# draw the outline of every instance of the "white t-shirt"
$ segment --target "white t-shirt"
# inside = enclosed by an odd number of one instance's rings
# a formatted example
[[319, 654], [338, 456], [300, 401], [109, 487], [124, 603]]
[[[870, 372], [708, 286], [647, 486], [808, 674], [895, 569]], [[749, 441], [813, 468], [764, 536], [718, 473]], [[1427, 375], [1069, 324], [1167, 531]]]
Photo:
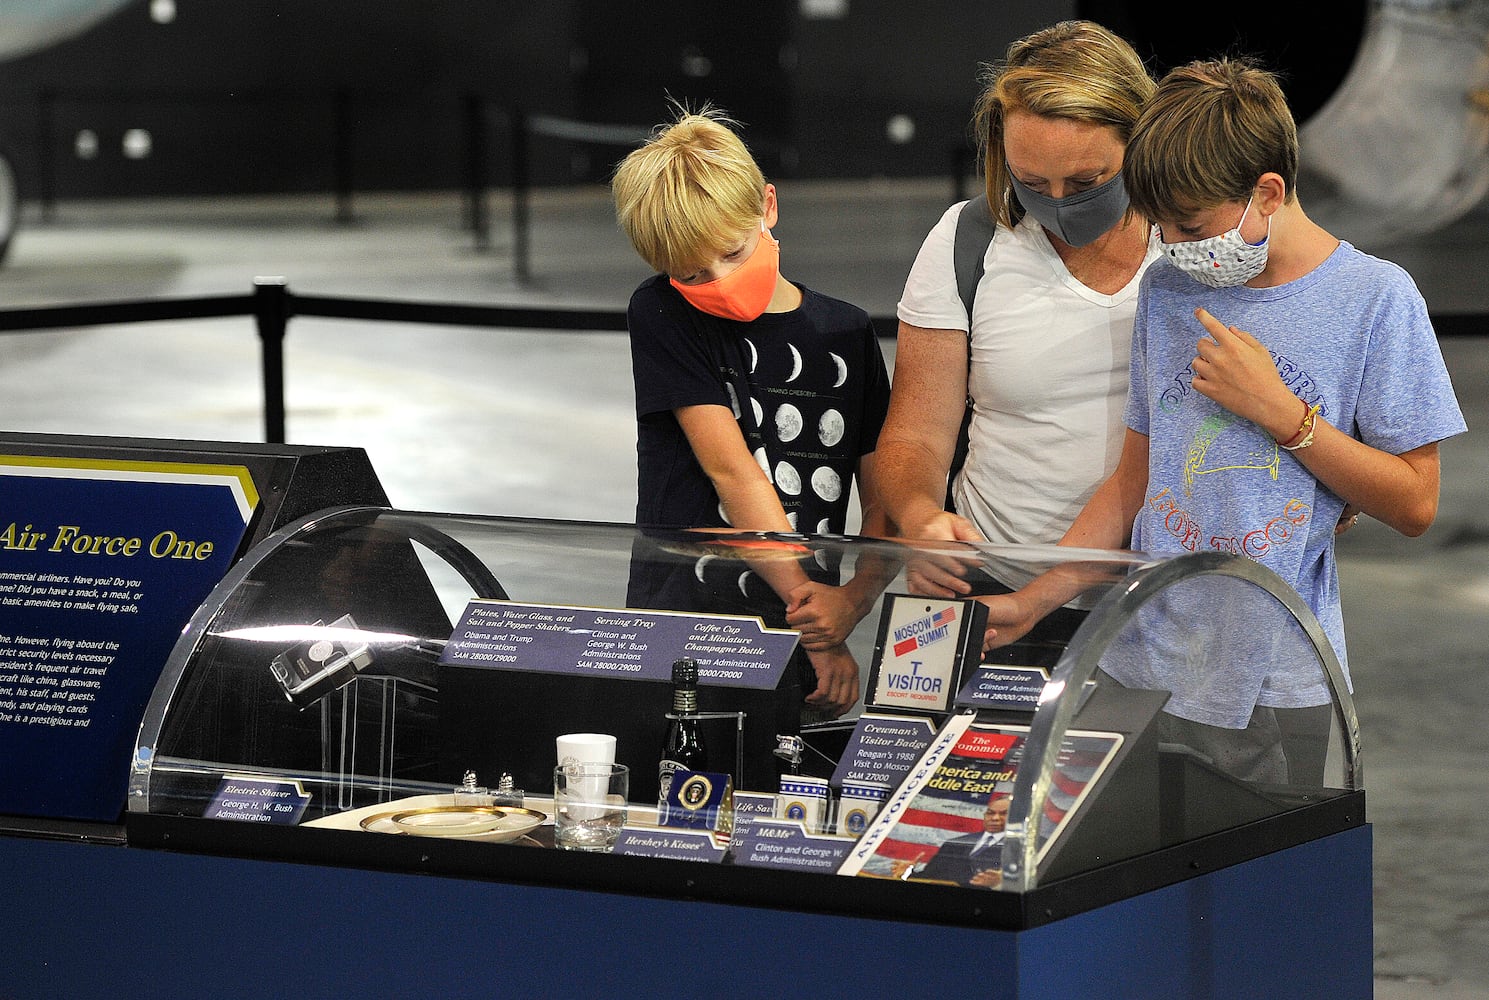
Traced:
[[[1141, 274], [1158, 256], [1152, 243], [1141, 270], [1114, 296], [1098, 293], [1071, 276], [1038, 223], [1026, 216], [1012, 231], [1000, 226], [985, 255], [985, 273], [978, 287], [972, 316], [970, 393], [974, 402], [967, 460], [953, 493], [957, 511], [971, 520], [989, 541], [1000, 543], [1055, 543], [1097, 488], [1115, 468], [1125, 432], [1123, 412], [1127, 396], [1132, 327]], [[922, 328], [967, 330], [969, 320], [956, 288], [952, 250], [960, 203], [948, 209], [926, 239], [914, 263], [897, 310], [899, 320]], [[1002, 580], [1013, 587], [1026, 581]]]

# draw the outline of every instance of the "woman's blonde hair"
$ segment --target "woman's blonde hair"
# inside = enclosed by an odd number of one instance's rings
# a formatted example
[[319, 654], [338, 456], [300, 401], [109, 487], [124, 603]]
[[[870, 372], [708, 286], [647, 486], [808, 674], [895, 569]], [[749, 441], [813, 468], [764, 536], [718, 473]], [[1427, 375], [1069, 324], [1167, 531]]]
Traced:
[[1287, 201], [1294, 200], [1299, 158], [1296, 125], [1277, 77], [1248, 58], [1195, 61], [1167, 73], [1135, 128], [1124, 165], [1124, 181], [1133, 207], [1152, 218], [1174, 220], [1227, 201], [1249, 199], [1259, 177], [1273, 171], [1285, 180]]
[[648, 141], [625, 157], [616, 168], [611, 183], [618, 222], [641, 257], [658, 272], [679, 276], [690, 274], [737, 247], [740, 236], [757, 226], [765, 210], [765, 179], [750, 152], [733, 129], [738, 125], [717, 108], [706, 106], [695, 113], [679, 106], [673, 123], [658, 126]]
[[987, 196], [998, 223], [1012, 227], [1025, 213], [1012, 191], [1004, 146], [1006, 116], [1014, 111], [1110, 127], [1125, 145], [1155, 85], [1141, 58], [1126, 41], [1094, 22], [1071, 19], [1019, 39], [1010, 46], [1003, 61], [985, 66], [982, 80], [984, 87], [976, 103], [972, 125], [981, 155]]

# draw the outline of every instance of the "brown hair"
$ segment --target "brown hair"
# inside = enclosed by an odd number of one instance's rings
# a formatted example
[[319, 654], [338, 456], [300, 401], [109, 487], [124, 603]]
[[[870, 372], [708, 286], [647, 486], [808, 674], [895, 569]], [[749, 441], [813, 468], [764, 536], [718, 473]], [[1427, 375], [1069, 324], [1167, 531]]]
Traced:
[[1124, 181], [1133, 207], [1151, 218], [1175, 219], [1229, 200], [1248, 200], [1260, 176], [1272, 171], [1284, 178], [1287, 201], [1294, 201], [1299, 158], [1296, 125], [1276, 76], [1247, 58], [1196, 61], [1172, 70], [1163, 78], [1132, 134], [1123, 168]]

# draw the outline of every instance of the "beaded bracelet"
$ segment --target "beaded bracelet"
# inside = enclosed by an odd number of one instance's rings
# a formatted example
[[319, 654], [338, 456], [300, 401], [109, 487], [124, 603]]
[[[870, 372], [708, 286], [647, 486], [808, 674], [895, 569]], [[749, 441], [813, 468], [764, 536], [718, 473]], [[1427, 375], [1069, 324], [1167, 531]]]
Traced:
[[1277, 442], [1283, 450], [1296, 451], [1313, 445], [1316, 428], [1317, 417], [1321, 408], [1318, 403], [1308, 408], [1304, 418], [1296, 434], [1286, 442]]

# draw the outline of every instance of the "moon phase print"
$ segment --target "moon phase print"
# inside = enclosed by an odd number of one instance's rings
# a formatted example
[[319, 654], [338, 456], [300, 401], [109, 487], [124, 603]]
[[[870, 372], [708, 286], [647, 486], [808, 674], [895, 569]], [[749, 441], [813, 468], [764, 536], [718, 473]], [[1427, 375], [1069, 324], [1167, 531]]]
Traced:
[[778, 439], [784, 443], [793, 441], [802, 433], [804, 422], [801, 411], [794, 405], [787, 403], [778, 407], [775, 413], [775, 421]]
[[840, 388], [845, 384], [848, 378], [848, 368], [846, 362], [842, 357], [835, 353], [830, 353], [829, 355], [834, 363], [837, 373], [836, 379], [833, 384], [833, 388]]
[[830, 503], [840, 498], [842, 494], [842, 479], [836, 471], [827, 466], [821, 466], [812, 473], [811, 480], [812, 490], [822, 499]]
[[828, 408], [818, 420], [818, 436], [823, 446], [830, 448], [838, 444], [843, 438], [845, 431], [845, 421], [843, 415], [835, 409]]
[[802, 488], [802, 480], [799, 471], [789, 463], [782, 461], [777, 464], [775, 471], [775, 480], [778, 487], [782, 492], [793, 497], [801, 494]]
[[801, 354], [795, 345], [788, 344], [788, 348], [792, 359], [792, 365], [790, 373], [786, 380], [789, 383], [793, 382], [802, 375], [803, 365], [803, 359]]

